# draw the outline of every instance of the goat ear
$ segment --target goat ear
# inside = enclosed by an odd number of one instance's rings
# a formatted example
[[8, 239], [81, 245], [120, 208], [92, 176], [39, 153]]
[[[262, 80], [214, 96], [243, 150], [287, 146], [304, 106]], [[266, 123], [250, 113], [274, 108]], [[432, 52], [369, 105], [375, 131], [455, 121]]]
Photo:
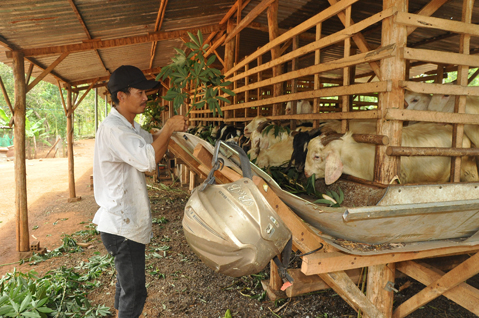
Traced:
[[343, 169], [343, 165], [340, 158], [339, 154], [336, 152], [330, 152], [327, 156], [325, 160], [325, 181], [326, 185], [329, 185], [333, 183], [337, 180], [338, 180], [342, 173]]

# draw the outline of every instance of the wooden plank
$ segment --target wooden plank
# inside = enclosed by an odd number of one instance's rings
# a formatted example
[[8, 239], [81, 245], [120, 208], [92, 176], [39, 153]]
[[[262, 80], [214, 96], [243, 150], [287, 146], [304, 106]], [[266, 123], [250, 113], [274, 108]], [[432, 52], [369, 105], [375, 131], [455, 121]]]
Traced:
[[[346, 29], [349, 27], [352, 21], [351, 16], [351, 7], [349, 7], [339, 15], [343, 17], [342, 21]], [[341, 112], [345, 113], [349, 112], [350, 102], [350, 95], [343, 95], [342, 98]], [[350, 67], [344, 67], [343, 70], [343, 81], [342, 86], [349, 86], [351, 83], [350, 71]], [[351, 40], [352, 39], [348, 38], [344, 40], [344, 49], [343, 47], [344, 54], [344, 58], [348, 58], [351, 54]], [[349, 129], [347, 120], [341, 120], [341, 132], [346, 133]], [[379, 67], [376, 63], [375, 72], [378, 76], [379, 73]]]
[[392, 318], [399, 318], [407, 316], [418, 308], [441, 295], [445, 292], [451, 289], [465, 281], [469, 278], [479, 273], [479, 252], [439, 278], [430, 284], [424, 289], [397, 307], [394, 312]]
[[236, 94], [253, 89], [280, 83], [295, 78], [300, 78], [306, 76], [338, 69], [375, 60], [379, 60], [387, 58], [396, 54], [396, 46], [394, 44], [366, 53], [358, 54], [353, 56], [311, 66], [294, 71], [278, 76], [269, 78], [262, 81], [243, 86], [235, 91]]
[[266, 10], [271, 3], [278, 0], [263, 0], [243, 18], [239, 24], [230, 32], [229, 33], [225, 41], [226, 44], [230, 41], [242, 30], [251, 22], [255, 20], [257, 16], [258, 16], [265, 10]]
[[[420, 264], [416, 262], [408, 261], [406, 262], [401, 262], [396, 264], [396, 269], [418, 281], [427, 286], [441, 278], [445, 273], [427, 264]], [[479, 290], [463, 282], [455, 287], [443, 293], [444, 296], [473, 313], [479, 316], [479, 306], [476, 305], [479, 303]]]
[[[388, 147], [386, 151], [388, 156], [444, 156], [451, 157], [474, 156], [479, 156], [479, 148], [448, 148], [426, 147]], [[454, 182], [460, 182], [459, 180]]]
[[[313, 275], [307, 276], [302, 273], [300, 269], [289, 269], [288, 272], [290, 276], [294, 279], [294, 283], [285, 290], [287, 297], [292, 297], [299, 296], [303, 294], [331, 288], [317, 275]], [[356, 285], [359, 283], [361, 276], [361, 269], [353, 269], [353, 270], [344, 271]]]
[[479, 36], [479, 27], [478, 25], [465, 22], [453, 21], [453, 20], [430, 17], [421, 16], [421, 15], [404, 12], [398, 12], [396, 18], [397, 23], [410, 26], [426, 28], [431, 29], [437, 29], [454, 33], [471, 35], [474, 36]]
[[449, 85], [426, 83], [422, 83], [410, 81], [402, 81], [398, 84], [405, 89], [412, 92], [422, 93], [429, 94], [460, 95], [473, 96], [479, 96], [479, 87], [473, 87], [454, 85]]
[[203, 178], [207, 178], [207, 173], [206, 173], [198, 168], [201, 164], [192, 154], [188, 153], [186, 149], [184, 149], [181, 145], [177, 144], [174, 140], [170, 140], [168, 146], [168, 150], [173, 153], [173, 155], [181, 160], [186, 163], [188, 163], [189, 168], [195, 173], [199, 175]]
[[366, 83], [356, 84], [345, 87], [331, 87], [323, 88], [320, 90], [316, 90], [284, 95], [250, 102], [237, 105], [225, 106], [220, 109], [225, 110], [238, 109], [250, 107], [258, 107], [280, 102], [286, 102], [290, 100], [309, 99], [314, 98], [346, 95], [376, 92], [383, 92], [390, 89], [391, 82], [372, 82], [370, 83]]
[[414, 252], [409, 252], [393, 253], [373, 255], [354, 255], [341, 252], [323, 253], [316, 253], [309, 255], [303, 257], [303, 261], [301, 269], [305, 275], [310, 275], [341, 270], [346, 270], [376, 265], [392, 263], [418, 259], [451, 255], [477, 252], [478, 248], [477, 246], [463, 246], [461, 247], [452, 247]]
[[385, 115], [386, 120], [416, 121], [432, 122], [441, 123], [455, 123], [466, 124], [479, 125], [479, 115], [471, 114], [459, 114], [439, 112], [429, 111], [422, 111], [403, 109], [388, 109]]
[[479, 67], [479, 55], [469, 55], [457, 53], [435, 51], [431, 50], [419, 49], [404, 47], [399, 50], [401, 58], [412, 60], [427, 61], [431, 63], [442, 64], [454, 64], [473, 67]]
[[[314, 90], [319, 90], [321, 87], [321, 79], [319, 74], [314, 74]], [[321, 63], [321, 53], [320, 49], [318, 49], [314, 51], [315, 53], [314, 64], [317, 65]], [[319, 41], [321, 38], [322, 27], [322, 23], [319, 23], [316, 27], [316, 36], [315, 41]], [[319, 111], [319, 107], [320, 99], [318, 98], [314, 98], [313, 101], [313, 113], [318, 113]], [[313, 124], [314, 129], [319, 127], [319, 120], [315, 120]]]
[[334, 5], [329, 7], [313, 17], [309, 19], [285, 33], [279, 36], [247, 57], [235, 66], [235, 67], [224, 74], [227, 77], [231, 75], [236, 71], [237, 71], [260, 56], [266, 53], [276, 46], [286, 41], [290, 38], [301, 33], [305, 32], [319, 23], [324, 21], [334, 16], [339, 12], [343, 10], [349, 6], [355, 3], [360, 0], [343, 0]]
[[[267, 12], [267, 16], [269, 33], [269, 39], [270, 43], [279, 36], [278, 19], [277, 20], [279, 1], [275, 0], [268, 8]], [[274, 60], [278, 59], [280, 56], [280, 46], [279, 45], [271, 47], [271, 59]], [[273, 87], [273, 97], [276, 97], [282, 95], [282, 84], [276, 83]], [[282, 66], [278, 65], [272, 68], [273, 78], [278, 76], [283, 73], [281, 67]], [[274, 102], [273, 107], [272, 115], [279, 115], [279, 104]], [[234, 72], [233, 75], [237, 75]]]
[[47, 75], [61, 62], [69, 55], [69, 52], [64, 52], [66, 53], [63, 53], [48, 67], [44, 70], [42, 72], [38, 77], [36, 77], [34, 81], [31, 82], [33, 83], [28, 84], [27, 89], [27, 93], [38, 83]]
[[[155, 41], [163, 41], [188, 36], [187, 31], [196, 34], [200, 29], [203, 34], [208, 34], [215, 31], [219, 31], [225, 29], [225, 26], [217, 24], [212, 24], [207, 26], [171, 31], [150, 33], [146, 35], [141, 35], [105, 40], [90, 41], [84, 43], [55, 46], [39, 48], [27, 49], [22, 50], [25, 54], [25, 56], [36, 56], [60, 54], [68, 52], [70, 53], [109, 48], [145, 43], [149, 43]], [[9, 58], [12, 57], [11, 51], [7, 51], [5, 55]]]
[[25, 148], [25, 127], [26, 105], [26, 89], [24, 65], [24, 57], [21, 51], [13, 51], [13, 60], [14, 90], [15, 94], [14, 98], [15, 102], [14, 106], [15, 112], [13, 116], [15, 124], [14, 128], [15, 168], [15, 200], [16, 222], [16, 235], [17, 243], [16, 247], [18, 252], [25, 252], [30, 250], [29, 238], [28, 217], [27, 192], [26, 175]]
[[[445, 3], [450, 0], [431, 0], [428, 4], [421, 9], [417, 14], [419, 15], [426, 16], [430, 16], [435, 12]], [[411, 27], [407, 27], [407, 34], [409, 35], [415, 31], [416, 27], [409, 26]]]
[[352, 37], [350, 36], [380, 21], [385, 18], [393, 15], [397, 10], [394, 8], [390, 8], [361, 21], [335, 33], [317, 40], [304, 46], [299, 50], [293, 51], [267, 63], [261, 64], [251, 69], [247, 72], [244, 72], [232, 77], [228, 77], [227, 79], [232, 81], [237, 80], [246, 76], [252, 75], [257, 73], [287, 62], [295, 58], [345, 40], [346, 39]]

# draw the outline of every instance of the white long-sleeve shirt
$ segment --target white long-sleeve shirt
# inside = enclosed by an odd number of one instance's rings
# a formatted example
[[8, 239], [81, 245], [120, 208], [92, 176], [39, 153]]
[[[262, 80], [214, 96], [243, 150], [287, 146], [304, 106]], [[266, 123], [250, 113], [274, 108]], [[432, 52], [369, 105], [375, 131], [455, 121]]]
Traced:
[[156, 169], [155, 152], [152, 145], [153, 139], [151, 134], [142, 129], [140, 125], [135, 122], [133, 127], [114, 107], [99, 127], [96, 136], [94, 154], [93, 171], [94, 193], [96, 202], [100, 207], [94, 216], [93, 223], [97, 224], [97, 231], [118, 235], [139, 243], [145, 244], [149, 243], [152, 235], [152, 227], [150, 205], [144, 172]]

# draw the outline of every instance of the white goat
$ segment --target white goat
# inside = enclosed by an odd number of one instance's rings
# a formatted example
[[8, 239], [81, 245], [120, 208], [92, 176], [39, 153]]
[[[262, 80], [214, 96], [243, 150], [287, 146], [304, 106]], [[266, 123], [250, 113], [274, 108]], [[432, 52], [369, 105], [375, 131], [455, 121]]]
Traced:
[[[427, 108], [428, 110], [433, 111], [453, 113], [454, 111], [455, 99], [455, 95], [448, 95], [434, 94]], [[479, 148], [479, 125], [464, 125], [464, 131], [465, 135]], [[466, 104], [465, 113], [470, 114], [479, 114], [479, 97], [475, 96], [466, 96]]]
[[253, 131], [250, 138], [251, 142], [251, 148], [248, 152], [251, 160], [256, 159], [259, 153], [263, 150], [268, 148], [281, 141], [285, 139], [289, 136], [287, 132], [280, 132], [277, 137], [274, 134], [274, 129], [269, 130], [269, 132], [265, 135], [263, 135], [263, 130], [259, 131], [257, 130]]
[[407, 91], [406, 90], [404, 95], [405, 103], [405, 108], [409, 109], [418, 110], [427, 110], [429, 103], [430, 105], [431, 98], [432, 98], [430, 94], [418, 93]]
[[262, 150], [259, 154], [257, 158], [256, 165], [261, 168], [273, 166], [280, 166], [284, 164], [289, 162], [290, 159], [293, 152], [293, 136], [287, 136], [286, 138], [267, 149]]
[[[332, 184], [344, 173], [368, 180], [373, 180], [374, 172], [375, 145], [355, 142], [352, 137], [352, 131], [340, 136], [322, 135], [311, 140], [309, 144], [305, 167], [305, 175], [309, 177], [314, 174], [316, 178], [325, 178], [326, 184]], [[401, 156], [400, 179], [402, 183], [433, 182], [447, 182], [450, 175], [450, 164], [451, 160], [449, 157]], [[415, 125], [404, 127], [402, 131], [402, 146], [411, 147], [451, 147], [452, 131], [452, 126], [428, 123], [420, 123]], [[477, 167], [473, 158], [463, 157], [461, 168], [461, 181], [478, 181]], [[470, 141], [464, 137], [463, 148], [470, 148]]]
[[[312, 107], [308, 100], [300, 100], [298, 102], [297, 100], [296, 113], [297, 114], [302, 114], [311, 113], [312, 111]], [[292, 113], [292, 103], [290, 100], [288, 103], [287, 101], [285, 112], [286, 115], [291, 115]]]

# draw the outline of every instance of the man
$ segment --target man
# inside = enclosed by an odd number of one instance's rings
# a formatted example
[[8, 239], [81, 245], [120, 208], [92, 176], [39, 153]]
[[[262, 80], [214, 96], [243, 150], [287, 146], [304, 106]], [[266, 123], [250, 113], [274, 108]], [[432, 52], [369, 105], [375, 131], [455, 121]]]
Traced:
[[120, 66], [111, 76], [108, 85], [114, 106], [110, 113], [101, 124], [97, 132], [95, 143], [93, 171], [95, 200], [100, 207], [93, 220], [101, 234], [102, 241], [109, 253], [115, 257], [115, 266], [117, 273], [117, 280], [114, 306], [117, 310], [117, 318], [138, 318], [142, 312], [147, 295], [145, 284], [145, 245], [149, 243], [152, 235], [151, 213], [144, 172], [154, 170], [167, 149], [169, 140], [173, 132], [187, 130], [187, 118], [183, 116], [174, 116], [167, 121], [161, 131], [152, 135], [142, 129], [134, 120], [136, 115], [144, 112], [147, 100], [146, 91], [157, 87], [159, 83], [152, 80], [147, 80], [141, 70], [133, 66]]

